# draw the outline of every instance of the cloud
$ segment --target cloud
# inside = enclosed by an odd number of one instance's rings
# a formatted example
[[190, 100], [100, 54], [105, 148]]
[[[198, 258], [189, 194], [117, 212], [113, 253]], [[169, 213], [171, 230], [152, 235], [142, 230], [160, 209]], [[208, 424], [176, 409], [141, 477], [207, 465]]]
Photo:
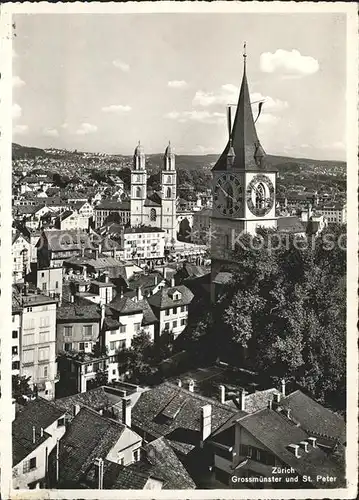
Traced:
[[118, 59], [113, 61], [113, 65], [117, 68], [124, 72], [129, 72], [130, 68], [129, 64], [126, 63]]
[[18, 76], [13, 76], [12, 79], [12, 86], [15, 88], [19, 88], [25, 85], [25, 82]]
[[168, 86], [172, 88], [177, 88], [177, 89], [186, 87], [187, 86], [187, 82], [183, 80], [175, 80], [171, 81], [168, 81]]
[[317, 60], [310, 56], [304, 56], [297, 50], [287, 51], [279, 48], [275, 53], [268, 52], [262, 53], [260, 57], [260, 68], [262, 72], [269, 73], [277, 73], [281, 74], [283, 78], [298, 78], [304, 76], [315, 74], [319, 69], [319, 64]]
[[62, 129], [67, 129], [68, 127], [68, 123], [64, 122], [61, 126]]
[[203, 154], [218, 153], [218, 152], [215, 148], [211, 147], [207, 147], [202, 145], [196, 145], [196, 147], [192, 149], [192, 153], [195, 154]]
[[59, 133], [57, 129], [50, 128], [46, 128], [43, 130], [43, 134], [48, 137], [58, 137], [59, 135]]
[[24, 135], [28, 133], [28, 127], [27, 125], [23, 125], [17, 124], [13, 129], [13, 134], [16, 135]]
[[278, 122], [279, 121], [279, 117], [269, 113], [261, 113], [261, 114], [258, 119], [258, 125], [263, 124], [274, 124]]
[[197, 123], [216, 124], [223, 123], [225, 117], [225, 113], [204, 111], [193, 110], [191, 111], [185, 111], [181, 112], [175, 111], [170, 112], [165, 115], [166, 118], [177, 121], [180, 123], [184, 123], [190, 121], [199, 122]]
[[[194, 106], [208, 107], [216, 105], [226, 106], [229, 104], [237, 104], [240, 88], [232, 84], [223, 84], [218, 92], [204, 92], [200, 90], [196, 92], [192, 102]], [[273, 98], [269, 96], [265, 96], [258, 92], [250, 94], [250, 101], [254, 103], [262, 100], [266, 101], [262, 109], [263, 114], [266, 110], [275, 111], [280, 111], [289, 107], [288, 102]]]
[[12, 118], [15, 119], [19, 118], [22, 114], [22, 109], [17, 103], [13, 103], [12, 108]]
[[126, 113], [130, 111], [131, 111], [132, 108], [131, 107], [127, 105], [122, 105], [120, 104], [116, 105], [115, 104], [111, 105], [102, 107], [102, 111], [105, 112], [122, 113]]
[[76, 135], [85, 135], [96, 132], [98, 128], [97, 127], [97, 126], [92, 124], [86, 123], [82, 123], [78, 129], [75, 131]]

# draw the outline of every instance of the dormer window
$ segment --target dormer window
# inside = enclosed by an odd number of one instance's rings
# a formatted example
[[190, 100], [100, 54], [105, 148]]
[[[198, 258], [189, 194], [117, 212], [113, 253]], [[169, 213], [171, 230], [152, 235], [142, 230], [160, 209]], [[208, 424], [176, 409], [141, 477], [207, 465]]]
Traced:
[[169, 291], [169, 296], [171, 297], [173, 301], [177, 301], [181, 299], [182, 298], [182, 294], [178, 290], [174, 290], [170, 292]]

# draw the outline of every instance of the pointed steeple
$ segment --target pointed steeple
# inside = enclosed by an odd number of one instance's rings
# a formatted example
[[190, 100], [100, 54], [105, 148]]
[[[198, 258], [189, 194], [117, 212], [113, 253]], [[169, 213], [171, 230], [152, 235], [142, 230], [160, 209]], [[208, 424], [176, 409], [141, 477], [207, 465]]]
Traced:
[[258, 168], [263, 168], [265, 154], [264, 150], [259, 141], [255, 126], [252, 110], [246, 72], [246, 45], [244, 45], [244, 51], [243, 55], [244, 63], [244, 68], [242, 82], [235, 117], [231, 134], [231, 138], [228, 142], [225, 149], [213, 169], [214, 170], [226, 170], [227, 160], [229, 154], [233, 148], [235, 155], [235, 159], [231, 168], [245, 170], [258, 170]]

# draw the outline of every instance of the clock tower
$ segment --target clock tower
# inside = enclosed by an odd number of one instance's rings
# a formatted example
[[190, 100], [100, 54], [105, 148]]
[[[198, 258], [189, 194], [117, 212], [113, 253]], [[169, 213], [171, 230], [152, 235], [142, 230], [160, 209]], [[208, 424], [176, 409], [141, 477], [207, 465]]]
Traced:
[[246, 72], [246, 56], [244, 52], [244, 72], [233, 127], [231, 125], [229, 107], [229, 140], [223, 152], [212, 170], [213, 180], [213, 207], [211, 225], [211, 240], [212, 278], [222, 269], [224, 264], [229, 260], [237, 236], [244, 232], [255, 235], [258, 227], [277, 228], [277, 221], [275, 211], [276, 170], [268, 164], [265, 152], [258, 138], [253, 117]]

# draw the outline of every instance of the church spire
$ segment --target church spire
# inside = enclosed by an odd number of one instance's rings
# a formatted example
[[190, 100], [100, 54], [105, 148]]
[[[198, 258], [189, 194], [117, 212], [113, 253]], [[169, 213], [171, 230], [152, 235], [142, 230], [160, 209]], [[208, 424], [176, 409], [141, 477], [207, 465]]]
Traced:
[[243, 170], [258, 170], [259, 166], [263, 167], [263, 162], [265, 153], [259, 141], [256, 130], [253, 116], [246, 71], [247, 54], [246, 49], [246, 43], [244, 43], [243, 52], [243, 74], [238, 103], [231, 133], [230, 138], [225, 149], [213, 169], [214, 170], [226, 170], [227, 159], [230, 149], [233, 148], [235, 153], [235, 160], [232, 168]]

